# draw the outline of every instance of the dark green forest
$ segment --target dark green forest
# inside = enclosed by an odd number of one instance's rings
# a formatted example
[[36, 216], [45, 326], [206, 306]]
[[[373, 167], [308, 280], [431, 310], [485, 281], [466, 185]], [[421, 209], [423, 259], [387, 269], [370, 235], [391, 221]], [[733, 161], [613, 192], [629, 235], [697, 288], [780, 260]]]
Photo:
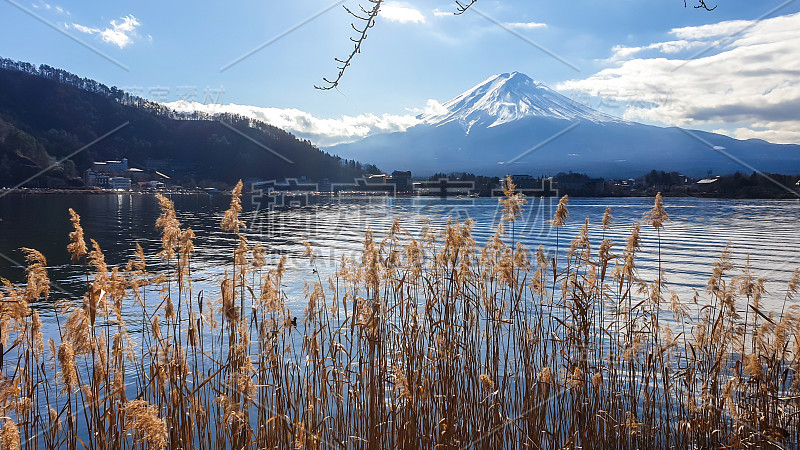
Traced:
[[[186, 186], [230, 185], [240, 178], [277, 179], [287, 177], [329, 178], [333, 181], [347, 181], [366, 172], [374, 172], [377, 168], [324, 153], [311, 143], [273, 126], [237, 115], [223, 114], [214, 116], [177, 113], [159, 104], [46, 65], [39, 66], [0, 58], [0, 186], [14, 186], [45, 169], [50, 168], [45, 174], [28, 183], [27, 187], [82, 187], [81, 174], [95, 161], [128, 158], [132, 167], [144, 168], [147, 158], [171, 160], [173, 164], [172, 182]], [[67, 156], [103, 135], [125, 123], [129, 125], [69, 158]], [[225, 123], [293, 162], [288, 162], [230, 129]]]

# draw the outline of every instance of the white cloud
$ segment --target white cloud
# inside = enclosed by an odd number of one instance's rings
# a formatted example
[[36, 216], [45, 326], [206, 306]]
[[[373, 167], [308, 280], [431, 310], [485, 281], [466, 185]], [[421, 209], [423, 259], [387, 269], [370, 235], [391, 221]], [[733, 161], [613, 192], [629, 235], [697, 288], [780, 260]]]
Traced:
[[412, 6], [404, 2], [386, 2], [381, 6], [380, 15], [390, 21], [402, 23], [425, 23], [426, 20], [424, 15], [418, 10]]
[[369, 113], [356, 116], [343, 116], [337, 119], [318, 118], [309, 113], [296, 109], [285, 109], [232, 104], [227, 105], [180, 101], [165, 103], [166, 106], [177, 111], [186, 112], [200, 111], [210, 114], [223, 113], [233, 113], [268, 123], [292, 133], [301, 138], [308, 139], [320, 147], [325, 147], [357, 141], [372, 135], [404, 131], [411, 127], [422, 123], [415, 112], [427, 112], [431, 108], [442, 107], [434, 100], [428, 100], [428, 107], [421, 111], [411, 110], [412, 114], [400, 115], [385, 114], [379, 115]]
[[113, 20], [110, 23], [112, 27], [110, 28], [106, 28], [101, 34], [104, 41], [114, 44], [121, 48], [123, 48], [133, 42], [132, 39], [136, 28], [141, 25], [135, 17], [131, 15], [122, 18], [120, 24]]
[[646, 46], [634, 47], [630, 47], [618, 45], [612, 48], [613, 53], [611, 57], [605, 61], [612, 62], [617, 62], [626, 60], [637, 54], [650, 50], [655, 50], [658, 52], [666, 54], [676, 54], [684, 51], [708, 47], [709, 43], [702, 41], [674, 40], [676, 41], [657, 42]]
[[40, 0], [38, 3], [31, 3], [31, 7], [35, 9], [41, 9], [47, 11], [53, 11], [59, 15], [66, 15], [68, 16], [72, 14], [60, 6], [52, 4], [50, 4]]
[[757, 21], [735, 20], [731, 21], [726, 21], [713, 24], [672, 29], [669, 33], [680, 39], [693, 39], [691, 40], [727, 37], [739, 33], [758, 23]]
[[542, 28], [546, 28], [547, 24], [543, 23], [531, 22], [511, 22], [507, 23], [503, 23], [506, 27], [519, 30], [528, 30]]
[[407, 108], [407, 110], [419, 119], [419, 123], [427, 122], [428, 123], [433, 123], [437, 118], [450, 112], [442, 103], [434, 99], [428, 99], [425, 108]]
[[455, 15], [454, 12], [450, 11], [443, 11], [437, 8], [432, 11], [432, 12], [434, 16], [439, 17], [447, 16], [451, 16]]
[[796, 143], [800, 143], [800, 121], [787, 121], [778, 123], [772, 122], [756, 123], [747, 128], [736, 128], [731, 135], [738, 139], [761, 139], [772, 142]]
[[120, 21], [114, 20], [110, 21], [110, 26], [103, 29], [89, 27], [75, 23], [70, 24], [72, 28], [80, 32], [92, 35], [97, 34], [101, 37], [104, 42], [110, 43], [115, 45], [122, 49], [133, 43], [135, 37], [138, 37], [136, 30], [142, 24], [132, 15], [121, 17]]
[[584, 93], [610, 99], [627, 105], [624, 119], [687, 127], [722, 130], [727, 134], [741, 139], [758, 138], [781, 143], [800, 143], [800, 130], [797, 113], [800, 109], [800, 13], [756, 21], [730, 21], [707, 25], [674, 29], [669, 33], [678, 39], [636, 47], [615, 46], [608, 61], [616, 64], [584, 79], [571, 80], [558, 85], [557, 89]]
[[101, 31], [99, 29], [91, 28], [78, 24], [73, 23], [71, 26], [78, 31], [84, 33], [89, 34], [93, 34]]
[[441, 115], [447, 113], [448, 109], [438, 101], [434, 99], [428, 99], [426, 107], [422, 110], [418, 112], [421, 115], [426, 116], [430, 116]]

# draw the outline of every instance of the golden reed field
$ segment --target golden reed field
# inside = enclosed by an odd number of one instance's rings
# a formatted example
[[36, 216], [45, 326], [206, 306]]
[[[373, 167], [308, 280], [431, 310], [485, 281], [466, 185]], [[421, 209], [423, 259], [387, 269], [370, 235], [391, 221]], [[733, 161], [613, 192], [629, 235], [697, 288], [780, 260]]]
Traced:
[[[74, 228], [68, 249], [74, 264], [85, 267], [85, 296], [55, 304], [56, 335], [45, 339], [39, 313], [30, 305], [47, 300], [51, 290], [44, 254], [27, 248], [27, 281], [19, 286], [4, 279], [0, 295], [2, 448], [128, 449], [305, 448], [797, 448], [800, 437], [800, 309], [794, 301], [800, 287], [800, 271], [796, 270], [782, 292], [770, 292], [773, 304], [784, 305], [781, 311], [763, 310], [764, 282], [752, 267], [732, 267], [728, 249], [709, 270], [707, 287], [692, 298], [679, 298], [669, 290], [663, 273], [653, 280], [638, 278], [639, 227], [651, 227], [657, 232], [670, 225], [661, 197], [622, 242], [589, 242], [588, 221], [578, 236], [558, 236], [557, 249], [527, 249], [515, 240], [515, 221], [525, 200], [508, 177], [505, 184], [504, 219], [493, 238], [481, 246], [473, 239], [470, 222], [452, 222], [414, 237], [397, 220], [380, 242], [368, 230], [360, 258], [342, 258], [333, 274], [325, 279], [316, 268], [314, 249], [307, 243], [303, 257], [309, 264], [303, 311], [288, 311], [282, 286], [286, 259], [271, 267], [263, 246], [244, 239], [239, 183], [220, 225], [232, 238], [231, 258], [217, 292], [202, 295], [192, 286], [194, 233], [179, 222], [172, 201], [159, 195], [162, 213], [156, 224], [161, 233], [162, 251], [146, 257], [140, 246], [126, 267], [108, 267], [99, 243], [85, 238], [78, 214], [68, 211]], [[562, 198], [551, 224], [557, 234], [569, 219], [568, 198]], [[169, 269], [152, 273], [147, 265], [159, 257]], [[612, 211], [607, 208], [601, 229], [613, 228]], [[129, 308], [140, 308], [140, 315], [122, 314]]]

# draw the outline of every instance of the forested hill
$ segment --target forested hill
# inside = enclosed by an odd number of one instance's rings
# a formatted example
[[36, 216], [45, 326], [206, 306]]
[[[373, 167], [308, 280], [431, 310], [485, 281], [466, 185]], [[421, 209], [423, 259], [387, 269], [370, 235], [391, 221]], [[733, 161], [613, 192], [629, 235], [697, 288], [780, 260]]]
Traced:
[[[131, 167], [145, 168], [147, 158], [172, 161], [173, 180], [184, 185], [209, 185], [230, 184], [241, 178], [273, 179], [305, 176], [312, 179], [351, 180], [369, 168], [354, 161], [346, 161], [321, 151], [312, 144], [275, 127], [243, 117], [228, 114], [219, 116], [183, 115], [171, 111], [163, 106], [59, 69], [0, 59], [0, 186], [14, 186], [55, 163], [123, 124], [128, 124], [109, 136], [68, 158], [28, 185], [34, 187], [81, 186], [80, 175], [95, 161], [128, 158]], [[230, 128], [227, 124], [261, 144], [257, 145]], [[288, 159], [291, 164], [264, 148], [268, 148]]]

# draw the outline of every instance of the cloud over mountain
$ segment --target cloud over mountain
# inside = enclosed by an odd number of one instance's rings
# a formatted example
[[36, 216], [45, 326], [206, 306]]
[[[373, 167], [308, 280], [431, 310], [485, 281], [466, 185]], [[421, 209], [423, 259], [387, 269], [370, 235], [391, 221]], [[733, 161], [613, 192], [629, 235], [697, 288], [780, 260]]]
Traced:
[[121, 18], [119, 21], [115, 20], [110, 21], [110, 26], [103, 29], [90, 27], [75, 23], [69, 24], [65, 24], [67, 28], [71, 28], [83, 33], [91, 35], [99, 35], [103, 41], [117, 46], [122, 49], [133, 43], [135, 37], [137, 37], [136, 30], [141, 24], [136, 17], [132, 15], [128, 15]]
[[224, 105], [182, 101], [164, 103], [169, 108], [183, 112], [197, 111], [209, 114], [224, 113], [233, 113], [268, 123], [290, 132], [299, 137], [310, 140], [318, 146], [323, 147], [352, 142], [377, 134], [400, 132], [420, 123], [415, 113], [436, 112], [439, 102], [429, 101], [428, 108], [403, 115], [382, 114], [378, 115], [370, 113], [353, 116], [342, 116], [338, 118], [320, 118], [298, 109], [287, 109], [231, 104]]
[[570, 80], [557, 85], [557, 89], [584, 93], [609, 98], [629, 105], [624, 115], [625, 119], [679, 126], [710, 126], [738, 138], [758, 138], [781, 143], [800, 143], [800, 122], [797, 115], [800, 107], [800, 13], [755, 21], [735, 20], [700, 26], [673, 29], [670, 33], [675, 39], [637, 47], [615, 46], [609, 62], [616, 64], [584, 79]]

